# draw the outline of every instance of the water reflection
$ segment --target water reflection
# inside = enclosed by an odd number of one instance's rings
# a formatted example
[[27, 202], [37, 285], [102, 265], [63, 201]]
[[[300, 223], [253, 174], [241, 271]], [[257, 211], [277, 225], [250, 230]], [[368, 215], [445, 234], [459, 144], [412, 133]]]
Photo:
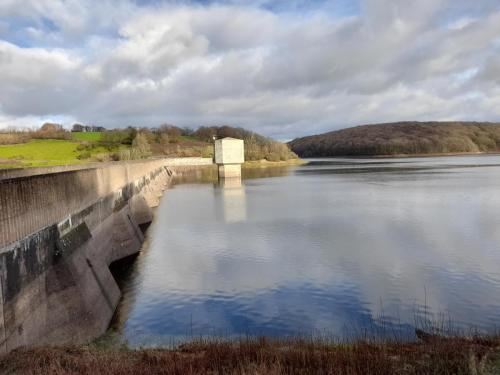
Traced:
[[[173, 184], [199, 183], [204, 183], [217, 182], [218, 178], [218, 171], [216, 165], [208, 165], [203, 167], [195, 167], [195, 168], [187, 166], [182, 171], [182, 173], [176, 174], [173, 177]], [[183, 168], [182, 166], [177, 168]]]
[[224, 217], [225, 223], [232, 223], [246, 220], [247, 216], [246, 207], [246, 202], [245, 189], [242, 183], [241, 177], [234, 177], [230, 178], [220, 178], [219, 183], [220, 189], [222, 193], [222, 198]]
[[242, 167], [242, 177], [245, 179], [265, 178], [278, 177], [282, 177], [287, 176], [294, 171], [296, 167], [292, 166], [278, 166], [274, 167], [261, 167], [263, 168], [255, 167]]
[[[484, 330], [494, 330], [500, 319], [500, 251], [500, 193], [500, 156], [469, 158], [438, 158], [389, 160], [324, 160], [291, 170], [282, 178], [246, 179], [244, 183], [180, 185], [169, 191], [161, 204], [149, 233], [149, 241], [125, 284], [123, 303], [116, 326], [132, 345], [153, 345], [191, 334], [258, 334], [281, 335], [327, 331], [339, 335], [354, 335], [364, 328], [395, 327], [409, 333], [416, 319], [435, 319], [442, 313], [449, 315], [457, 325], [465, 327], [472, 325]], [[368, 163], [375, 163], [368, 173], [335, 173], [342, 168], [366, 168]]]

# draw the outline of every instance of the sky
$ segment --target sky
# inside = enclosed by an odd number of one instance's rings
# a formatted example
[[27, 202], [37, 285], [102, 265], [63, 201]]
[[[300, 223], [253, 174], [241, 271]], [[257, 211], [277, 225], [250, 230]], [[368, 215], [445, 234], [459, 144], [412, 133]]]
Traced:
[[76, 122], [110, 127], [155, 126], [165, 123], [193, 127], [224, 124], [244, 127], [274, 138], [284, 140], [360, 124], [412, 120], [457, 120], [500, 121], [500, 0], [226, 0], [222, 1], [198, 0], [22, 0], [0, 0], [0, 127], [35, 127], [46, 121], [54, 121], [69, 126]]

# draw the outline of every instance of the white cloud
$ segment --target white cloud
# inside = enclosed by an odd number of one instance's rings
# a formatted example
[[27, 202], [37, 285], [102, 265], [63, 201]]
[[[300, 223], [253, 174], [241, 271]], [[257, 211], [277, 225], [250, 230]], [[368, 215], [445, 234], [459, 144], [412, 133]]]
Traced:
[[[5, 119], [57, 116], [73, 121], [97, 123], [109, 126], [153, 125], [166, 121], [193, 126], [218, 123], [240, 125], [282, 139], [363, 123], [399, 120], [453, 119], [498, 120], [500, 116], [498, 71], [500, 51], [500, 6], [489, 0], [475, 2], [443, 0], [406, 1], [384, 0], [363, 0], [358, 13], [342, 12], [345, 1], [327, 2], [307, 7], [304, 1], [287, 6], [283, 3], [262, 2], [266, 7], [257, 6], [254, 2], [237, 1], [208, 5], [170, 3], [141, 6], [128, 1], [96, 1], [28, 0], [22, 8], [8, 0], [0, 1], [0, 65], [0, 115]], [[276, 13], [268, 8], [280, 8]]]
[[80, 68], [82, 64], [80, 59], [64, 51], [35, 48], [20, 48], [12, 44], [0, 41], [0, 80], [1, 84], [0, 91], [0, 100], [2, 112], [6, 114], [19, 116], [32, 115], [64, 115], [65, 111], [69, 111], [77, 105], [84, 89], [84, 83], [77, 79]]

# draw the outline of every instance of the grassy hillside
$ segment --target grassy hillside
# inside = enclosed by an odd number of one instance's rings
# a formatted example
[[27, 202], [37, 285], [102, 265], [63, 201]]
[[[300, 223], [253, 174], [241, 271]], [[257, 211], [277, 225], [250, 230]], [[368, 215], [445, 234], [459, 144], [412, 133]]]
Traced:
[[500, 152], [500, 123], [454, 122], [400, 122], [386, 124], [366, 125], [295, 139], [289, 143], [292, 150], [302, 157], [353, 156], [395, 155], [404, 154], [408, 155], [423, 154]]
[[38, 166], [44, 166], [66, 164], [77, 164], [82, 162], [77, 158], [79, 154], [77, 150], [78, 144], [70, 141], [48, 139], [50, 140], [33, 140], [26, 143], [10, 145], [4, 145], [0, 146], [0, 159], [4, 160], [0, 167], [15, 167]]
[[103, 132], [72, 132], [71, 134], [73, 139], [78, 141], [82, 141], [93, 142], [100, 141], [102, 137]]
[[[31, 167], [71, 164], [78, 164], [83, 163], [85, 158], [81, 156], [87, 151], [82, 150], [81, 143], [72, 141], [52, 139], [46, 139], [42, 140], [31, 140], [25, 143], [14, 144], [10, 145], [0, 145], [0, 168]], [[102, 147], [97, 147], [92, 150], [93, 155], [107, 151]]]
[[213, 137], [233, 137], [243, 139], [245, 143], [245, 159], [253, 161], [264, 161], [276, 163], [284, 163], [291, 159], [296, 160], [297, 156], [292, 152], [287, 145], [267, 138], [240, 128], [235, 128], [227, 126], [219, 127], [201, 127], [197, 130], [183, 129], [169, 125], [153, 129], [143, 128], [138, 129], [134, 128], [118, 129], [101, 132], [69, 132], [62, 129], [29, 131], [15, 130], [0, 132], [0, 168], [29, 167], [74, 164], [89, 162], [111, 161], [137, 159], [153, 156], [176, 157], [213, 157]]

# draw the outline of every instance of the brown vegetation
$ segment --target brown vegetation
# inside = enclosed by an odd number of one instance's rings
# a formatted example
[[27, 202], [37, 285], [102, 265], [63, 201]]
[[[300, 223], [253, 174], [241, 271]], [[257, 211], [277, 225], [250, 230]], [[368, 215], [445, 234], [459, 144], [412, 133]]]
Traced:
[[11, 129], [7, 129], [0, 131], [0, 145], [16, 144], [25, 143], [35, 139], [61, 139], [66, 140], [71, 139], [71, 134], [63, 129], [61, 125], [49, 123], [44, 123], [40, 129], [36, 130], [27, 130]]
[[[115, 130], [104, 132], [99, 145], [107, 147], [109, 151], [113, 151], [120, 145], [131, 145], [134, 150], [134, 140], [141, 136], [142, 146], [148, 144], [150, 152], [141, 152], [137, 154], [142, 158], [149, 154], [173, 157], [213, 157], [213, 137], [231, 137], [245, 140], [245, 160], [264, 160], [276, 162], [296, 159], [297, 157], [286, 144], [270, 139], [244, 129], [226, 126], [218, 127], [201, 127], [195, 131], [187, 128], [183, 129], [170, 125], [163, 125], [158, 128], [143, 128], [139, 129], [131, 128], [120, 130]], [[112, 153], [112, 159], [118, 160], [137, 158], [129, 154], [133, 151], [123, 151]]]
[[498, 373], [500, 362], [498, 347], [499, 341], [489, 340], [442, 339], [419, 343], [376, 343], [364, 342], [337, 344], [319, 340], [272, 340], [262, 338], [258, 339], [244, 339], [236, 342], [232, 341], [211, 342], [197, 341], [172, 349], [157, 349], [129, 350], [125, 348], [109, 349], [98, 349], [94, 347], [76, 348], [58, 348], [18, 349], [0, 359], [0, 373], [5, 374], [180, 374], [184, 375], [201, 374], [371, 374], [481, 374]]
[[289, 143], [293, 151], [302, 157], [351, 156], [389, 155], [408, 154], [406, 155], [423, 154], [500, 152], [500, 123], [452, 122], [401, 122], [396, 123], [358, 126], [322, 134], [295, 139]]
[[227, 126], [222, 126], [220, 127], [200, 127], [194, 134], [199, 140], [210, 141], [215, 137], [229, 137], [243, 139], [245, 143], [245, 160], [251, 161], [264, 159], [268, 161], [284, 161], [298, 158], [297, 155], [285, 144], [265, 137], [250, 131], [244, 129]]
[[0, 132], [0, 145], [16, 144], [28, 142], [31, 138], [31, 135], [27, 132]]
[[42, 132], [55, 132], [64, 131], [64, 129], [62, 125], [54, 123], [44, 123], [40, 128], [39, 130]]

